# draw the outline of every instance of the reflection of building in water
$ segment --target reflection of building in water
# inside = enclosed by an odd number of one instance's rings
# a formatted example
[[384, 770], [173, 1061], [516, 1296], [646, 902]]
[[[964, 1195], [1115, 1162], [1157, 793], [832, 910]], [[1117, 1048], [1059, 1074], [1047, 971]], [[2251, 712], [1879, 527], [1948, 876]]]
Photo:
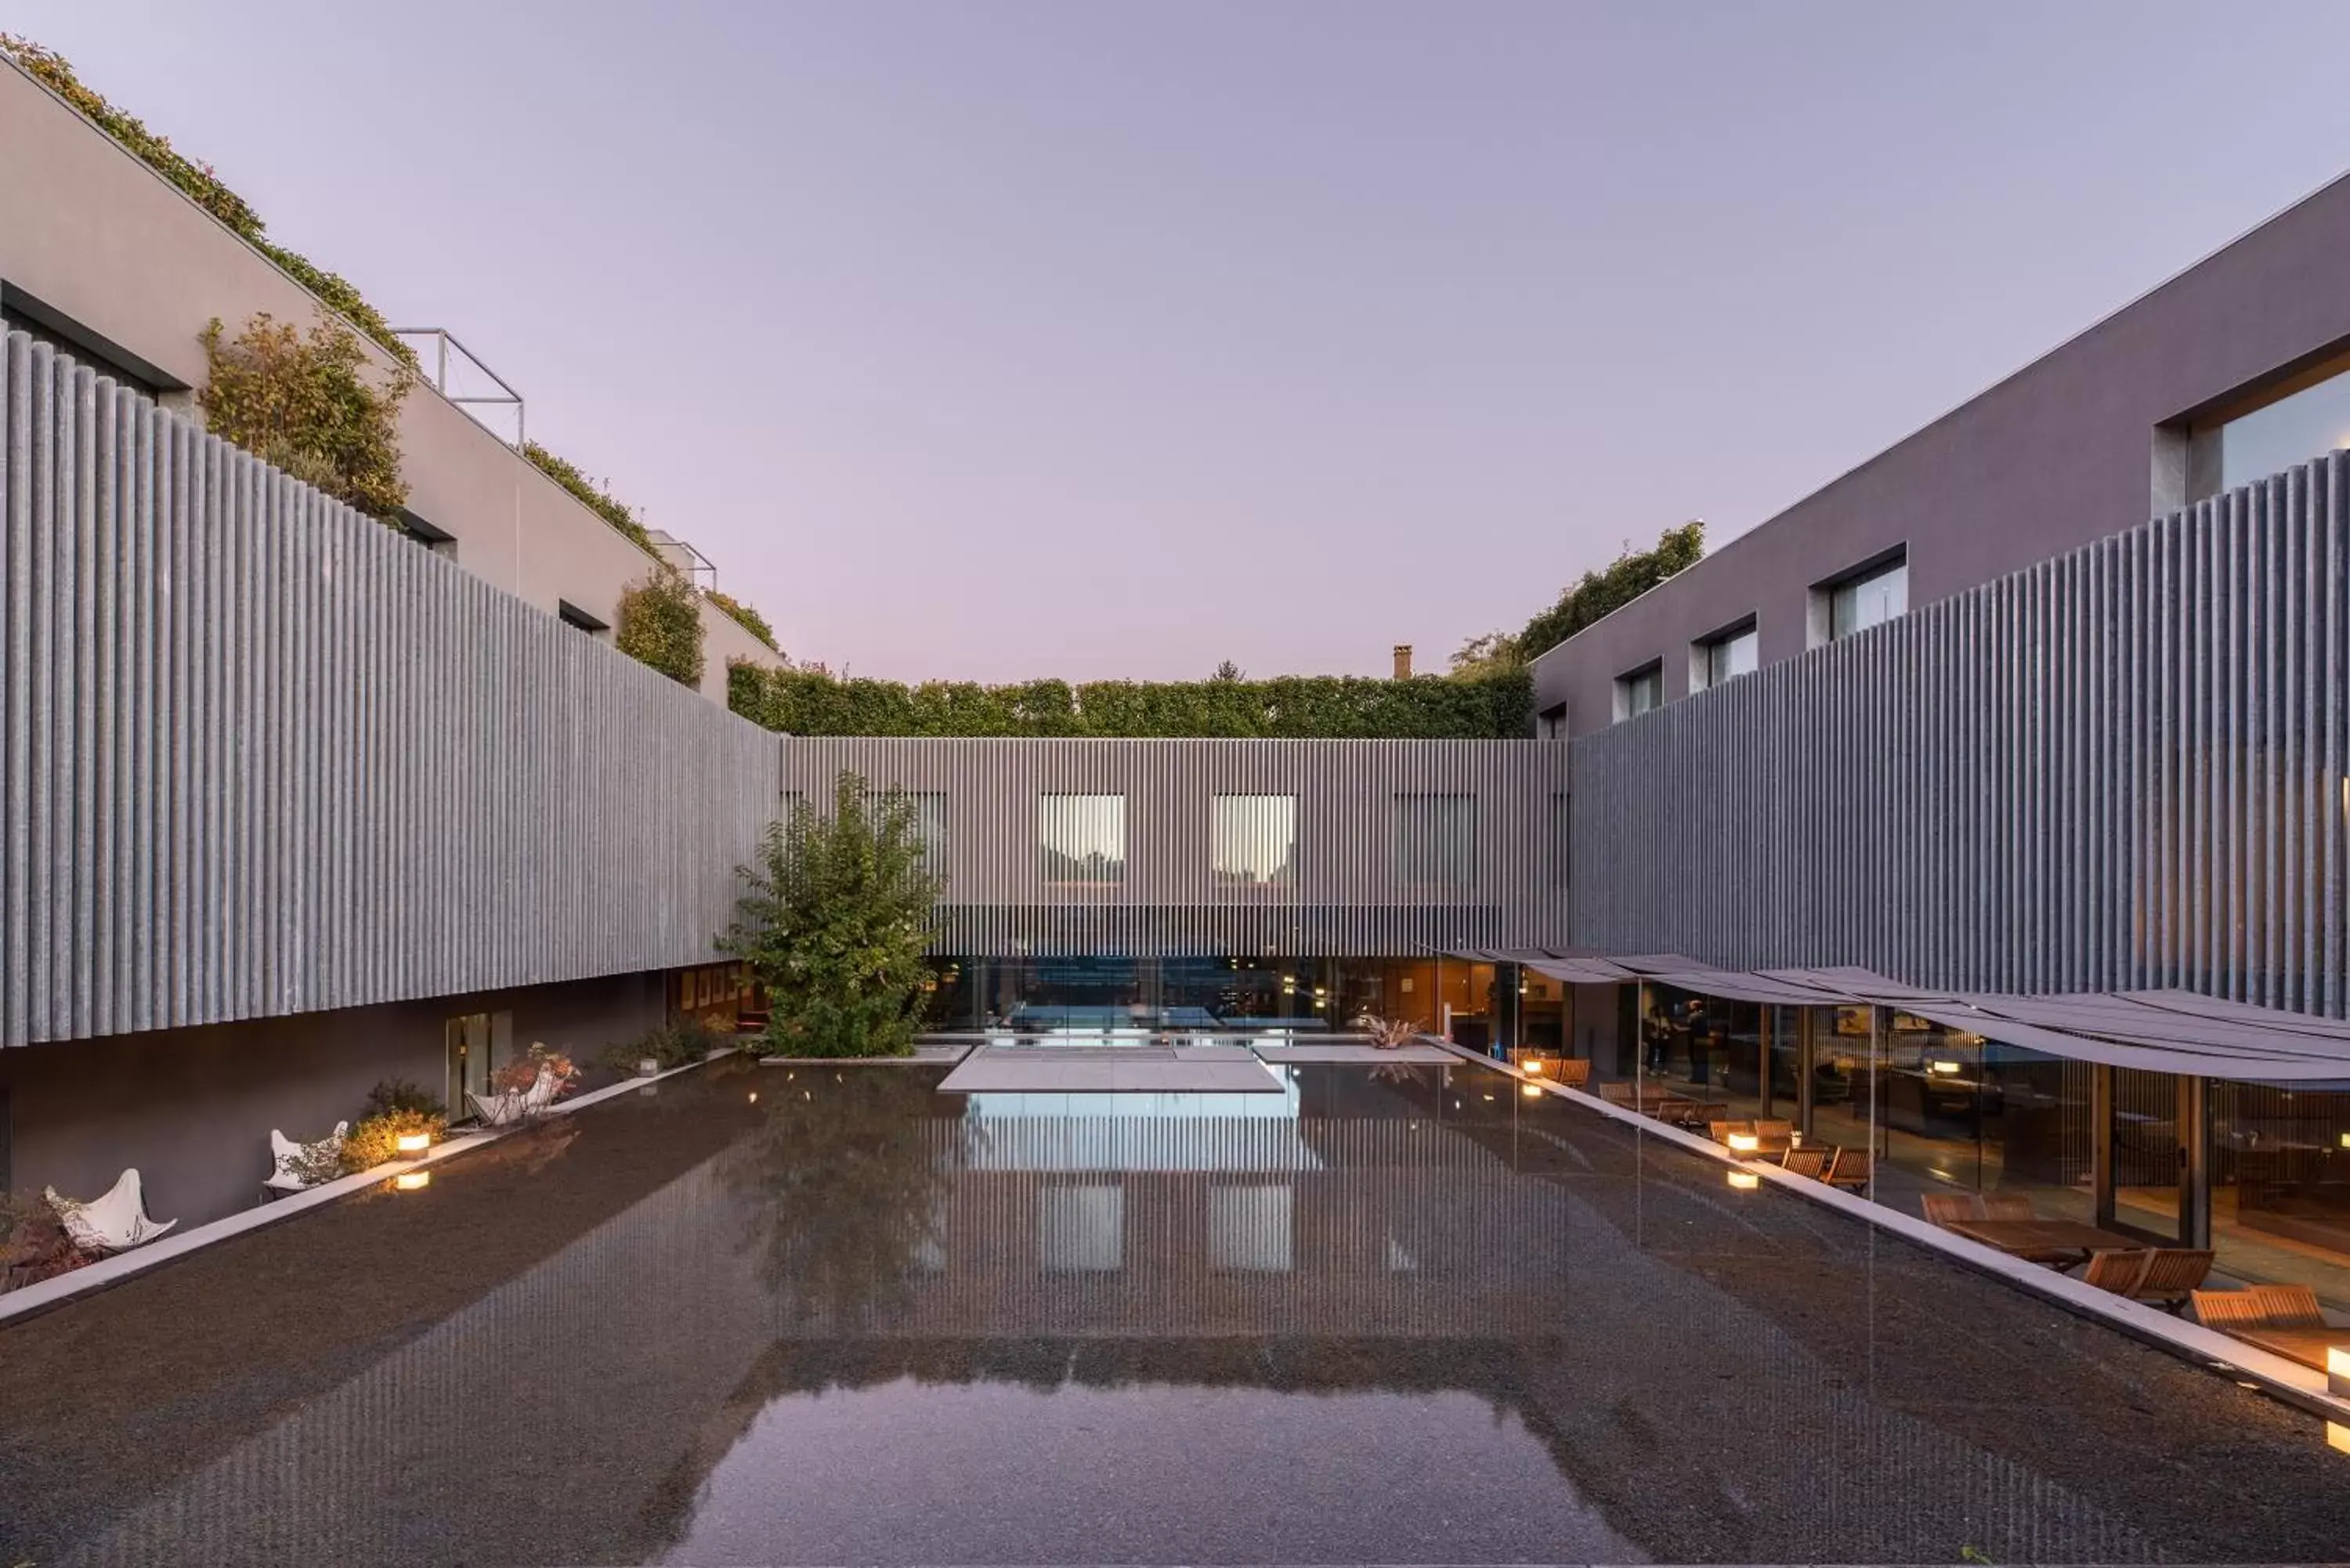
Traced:
[[[1609, 1525], [1655, 1551], [1730, 1541], [1749, 1560], [1949, 1553], [1953, 1532], [1998, 1560], [2141, 1559], [2146, 1542], [2027, 1468], [1877, 1402], [1762, 1313], [1623, 1231], [1586, 1180], [1616, 1184], [1626, 1173], [1520, 1175], [1513, 1120], [1462, 1121], [1430, 1074], [1400, 1116], [1060, 1116], [1001, 1106], [892, 1128], [813, 1115], [699, 1168], [138, 1509], [71, 1562], [141, 1563], [168, 1558], [404, 1563], [482, 1550], [554, 1562], [658, 1554], [695, 1512], [706, 1477], [777, 1398], [897, 1383], [1471, 1392], [1519, 1417]], [[794, 1195], [824, 1171], [838, 1179], [859, 1221], [847, 1229]], [[1668, 1178], [1649, 1203], [1719, 1204]], [[561, 1505], [529, 1509], [526, 1538], [513, 1504], [537, 1483]], [[1866, 1292], [1850, 1292], [1851, 1332], [1867, 1334]], [[1380, 1092], [1357, 1077], [1336, 1106]], [[1552, 1121], [1543, 1147], [1574, 1149]]]

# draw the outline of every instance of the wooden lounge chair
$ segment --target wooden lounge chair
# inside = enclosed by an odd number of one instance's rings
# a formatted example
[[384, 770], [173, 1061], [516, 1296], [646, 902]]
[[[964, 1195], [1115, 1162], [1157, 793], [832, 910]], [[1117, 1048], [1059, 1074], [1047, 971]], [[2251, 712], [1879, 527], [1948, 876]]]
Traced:
[[2182, 1309], [2210, 1272], [2214, 1254], [2207, 1250], [2163, 1249], [2103, 1250], [2092, 1253], [2082, 1279], [2095, 1287], [2135, 1300], [2152, 1301], [2175, 1313]]
[[1599, 1087], [1599, 1094], [1608, 1104], [1629, 1107], [1637, 1097], [1637, 1086], [1633, 1083], [1621, 1081], [1602, 1082]]
[[1946, 1227], [1951, 1223], [1985, 1218], [1982, 1197], [1973, 1193], [1931, 1193], [1920, 1197], [1923, 1217], [1937, 1227]]
[[1561, 1059], [1553, 1064], [1549, 1074], [1553, 1080], [1565, 1086], [1580, 1088], [1588, 1084], [1592, 1064], [1588, 1059]]
[[2029, 1197], [2022, 1194], [1986, 1194], [1980, 1197], [1981, 1211], [1979, 1218], [1991, 1220], [2032, 1220], [2039, 1218]]
[[2198, 1323], [2230, 1333], [2241, 1330], [2324, 1328], [2327, 1326], [2313, 1287], [2300, 1284], [2256, 1285], [2235, 1291], [2192, 1290], [2191, 1299]]
[[1790, 1147], [1780, 1160], [1783, 1168], [1795, 1174], [1817, 1179], [1825, 1179], [1833, 1150], [1825, 1146]]
[[2327, 1324], [2311, 1286], [2294, 1285], [2257, 1285], [2236, 1291], [2192, 1291], [2191, 1297], [2199, 1322], [2264, 1350], [2320, 1371], [2327, 1370], [2328, 1352], [2350, 1336], [2350, 1331]]
[[44, 1194], [69, 1236], [87, 1253], [113, 1253], [140, 1245], [172, 1230], [177, 1220], [156, 1222], [145, 1214], [140, 1173], [134, 1168], [125, 1169], [115, 1185], [100, 1197], [85, 1202], [63, 1198], [51, 1187]]
[[1832, 1186], [1850, 1189], [1866, 1189], [1873, 1178], [1872, 1158], [1867, 1151], [1839, 1147], [1835, 1150], [1825, 1179]]

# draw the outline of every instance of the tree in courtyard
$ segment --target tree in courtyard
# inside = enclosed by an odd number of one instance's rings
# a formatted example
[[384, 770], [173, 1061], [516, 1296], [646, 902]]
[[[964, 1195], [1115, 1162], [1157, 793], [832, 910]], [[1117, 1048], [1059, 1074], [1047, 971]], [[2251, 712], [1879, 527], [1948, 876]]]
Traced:
[[931, 916], [945, 883], [929, 864], [913, 803], [899, 792], [875, 793], [861, 776], [844, 771], [837, 778], [829, 815], [800, 801], [767, 828], [758, 866], [741, 869], [747, 887], [720, 948], [749, 963], [768, 994], [770, 1046], [778, 1054], [807, 1057], [907, 1054], [922, 1020], [931, 977], [923, 957]]

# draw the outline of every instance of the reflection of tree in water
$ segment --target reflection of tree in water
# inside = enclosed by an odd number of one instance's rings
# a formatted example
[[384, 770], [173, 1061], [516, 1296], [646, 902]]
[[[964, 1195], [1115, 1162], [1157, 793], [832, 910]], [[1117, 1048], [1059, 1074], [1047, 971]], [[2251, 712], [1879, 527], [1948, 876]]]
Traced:
[[962, 1098], [935, 1093], [943, 1069], [876, 1066], [841, 1069], [796, 1068], [769, 1075], [771, 1103], [742, 1179], [757, 1190], [752, 1244], [764, 1248], [765, 1281], [776, 1295], [779, 1323], [795, 1330], [850, 1330], [905, 1301], [910, 1277], [941, 1253], [946, 1201], [963, 1152]]

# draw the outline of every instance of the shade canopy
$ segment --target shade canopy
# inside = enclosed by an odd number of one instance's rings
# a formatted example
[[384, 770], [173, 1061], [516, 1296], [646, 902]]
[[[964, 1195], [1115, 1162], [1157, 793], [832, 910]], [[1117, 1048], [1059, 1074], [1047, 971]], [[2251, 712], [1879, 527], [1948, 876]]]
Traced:
[[1653, 983], [1731, 1001], [1764, 1005], [1868, 1005], [1892, 1008], [1944, 1026], [2048, 1055], [2137, 1070], [2260, 1083], [2314, 1085], [2350, 1080], [2350, 1023], [2174, 990], [2024, 995], [1918, 987], [1856, 965], [1751, 971], [1720, 969], [1678, 954], [1512, 954], [1506, 959], [1570, 984]]

